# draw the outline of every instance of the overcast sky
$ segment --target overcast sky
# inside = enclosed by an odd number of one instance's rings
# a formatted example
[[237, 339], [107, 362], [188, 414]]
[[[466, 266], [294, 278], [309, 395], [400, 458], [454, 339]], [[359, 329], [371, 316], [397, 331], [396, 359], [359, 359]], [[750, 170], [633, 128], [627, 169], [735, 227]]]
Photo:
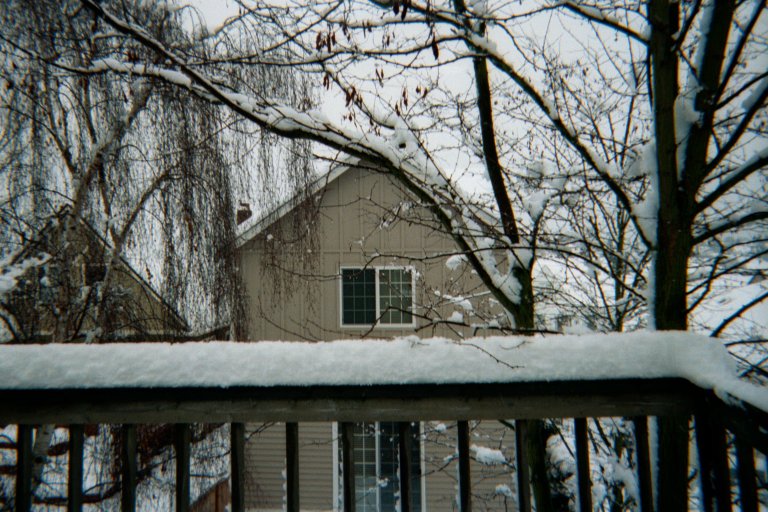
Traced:
[[201, 12], [207, 23], [207, 27], [210, 29], [220, 26], [227, 17], [237, 13], [237, 7], [235, 1], [231, 0], [187, 0], [186, 3], [195, 6]]

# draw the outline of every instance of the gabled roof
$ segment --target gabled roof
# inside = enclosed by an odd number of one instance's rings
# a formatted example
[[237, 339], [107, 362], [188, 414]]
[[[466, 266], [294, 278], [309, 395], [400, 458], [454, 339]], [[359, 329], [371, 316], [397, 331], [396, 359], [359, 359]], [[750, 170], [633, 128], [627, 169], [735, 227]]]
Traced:
[[275, 208], [258, 216], [254, 221], [248, 223], [236, 237], [236, 248], [240, 248], [260, 234], [267, 228], [282, 218], [299, 205], [301, 201], [312, 195], [317, 193], [339, 178], [357, 164], [354, 163], [338, 164], [325, 174], [319, 177], [309, 184], [306, 189], [298, 191], [288, 199]]
[[[184, 331], [189, 331], [190, 327], [184, 318], [178, 313], [174, 307], [170, 304], [155, 290], [153, 286], [144, 279], [122, 255], [118, 258], [122, 266], [127, 272], [149, 295], [166, 309], [171, 316], [172, 320]], [[59, 222], [67, 216], [72, 214], [69, 205], [65, 205], [57, 211], [53, 218], [48, 221], [40, 231], [35, 239], [29, 241], [23, 249], [15, 255], [12, 261], [15, 263], [35, 250], [40, 248], [43, 243], [43, 234], [53, 229], [57, 220]], [[89, 235], [105, 248], [112, 248], [111, 244], [97, 229], [84, 219], [78, 216], [77, 218], [79, 225], [85, 229]]]

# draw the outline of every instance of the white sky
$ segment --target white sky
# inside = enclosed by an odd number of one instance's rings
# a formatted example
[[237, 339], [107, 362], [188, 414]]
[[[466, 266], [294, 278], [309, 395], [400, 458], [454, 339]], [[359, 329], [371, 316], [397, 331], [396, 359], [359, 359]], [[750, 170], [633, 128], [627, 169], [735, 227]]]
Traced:
[[198, 9], [207, 22], [207, 26], [210, 30], [221, 25], [228, 17], [237, 13], [237, 4], [232, 0], [188, 0], [186, 3], [193, 6]]

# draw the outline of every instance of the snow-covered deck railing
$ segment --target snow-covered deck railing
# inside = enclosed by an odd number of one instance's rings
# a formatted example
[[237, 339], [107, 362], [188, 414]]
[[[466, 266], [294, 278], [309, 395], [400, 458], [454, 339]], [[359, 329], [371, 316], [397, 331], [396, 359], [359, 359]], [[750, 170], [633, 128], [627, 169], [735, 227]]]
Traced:
[[[726, 430], [736, 439], [741, 510], [757, 510], [757, 488], [753, 449], [768, 452], [768, 391], [739, 380], [730, 357], [718, 341], [683, 333], [640, 333], [624, 335], [594, 335], [533, 338], [497, 337], [456, 341], [412, 338], [316, 343], [290, 342], [0, 346], [0, 424], [18, 423], [17, 503], [31, 503], [29, 463], [33, 425], [51, 423], [72, 425], [70, 460], [77, 466], [79, 425], [93, 423], [124, 423], [124, 509], [131, 509], [135, 479], [135, 423], [177, 423], [176, 453], [188, 453], [190, 422], [232, 422], [232, 477], [233, 510], [242, 510], [243, 422], [286, 421], [288, 510], [298, 510], [298, 436], [301, 421], [338, 421], [345, 465], [351, 464], [350, 426], [356, 421], [398, 421], [406, 431], [414, 420], [457, 420], [461, 510], [470, 510], [468, 419], [515, 419], [519, 468], [527, 468], [524, 435], [530, 420], [574, 417], [581, 506], [589, 507], [589, 468], [586, 417], [632, 416], [636, 429], [637, 468], [642, 510], [651, 510], [652, 485], [648, 441], [648, 416], [657, 416], [660, 425], [672, 418], [685, 425], [694, 416], [704, 501], [721, 505], [731, 503]], [[682, 466], [682, 493], [687, 489], [687, 455], [663, 448], [666, 438], [659, 429], [659, 469]], [[186, 510], [188, 502], [188, 460], [178, 458], [177, 510]], [[527, 471], [518, 471], [520, 511], [530, 503]], [[344, 481], [345, 510], [353, 510], [354, 481]], [[75, 485], [70, 488], [71, 500], [81, 500], [82, 489]], [[401, 481], [408, 481], [409, 463], [400, 463]], [[669, 479], [659, 477], [661, 487]]]

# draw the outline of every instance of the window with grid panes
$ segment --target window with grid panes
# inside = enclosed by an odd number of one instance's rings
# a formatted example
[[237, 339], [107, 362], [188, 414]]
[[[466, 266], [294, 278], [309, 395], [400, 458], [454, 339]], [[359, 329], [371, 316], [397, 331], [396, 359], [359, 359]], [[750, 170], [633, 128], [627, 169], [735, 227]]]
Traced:
[[343, 268], [341, 272], [342, 284], [342, 325], [371, 325], [376, 322], [382, 325], [413, 325], [413, 270], [405, 268], [381, 267], [383, 268]]
[[[398, 428], [396, 422], [379, 422], [377, 423], [356, 423], [354, 427], [353, 444], [353, 459], [355, 479], [355, 509], [359, 512], [395, 512], [398, 508], [398, 502], [400, 490], [398, 466]], [[421, 510], [421, 450], [419, 426], [415, 423], [414, 428], [411, 457], [412, 464], [411, 471], [411, 510], [417, 512]]]

